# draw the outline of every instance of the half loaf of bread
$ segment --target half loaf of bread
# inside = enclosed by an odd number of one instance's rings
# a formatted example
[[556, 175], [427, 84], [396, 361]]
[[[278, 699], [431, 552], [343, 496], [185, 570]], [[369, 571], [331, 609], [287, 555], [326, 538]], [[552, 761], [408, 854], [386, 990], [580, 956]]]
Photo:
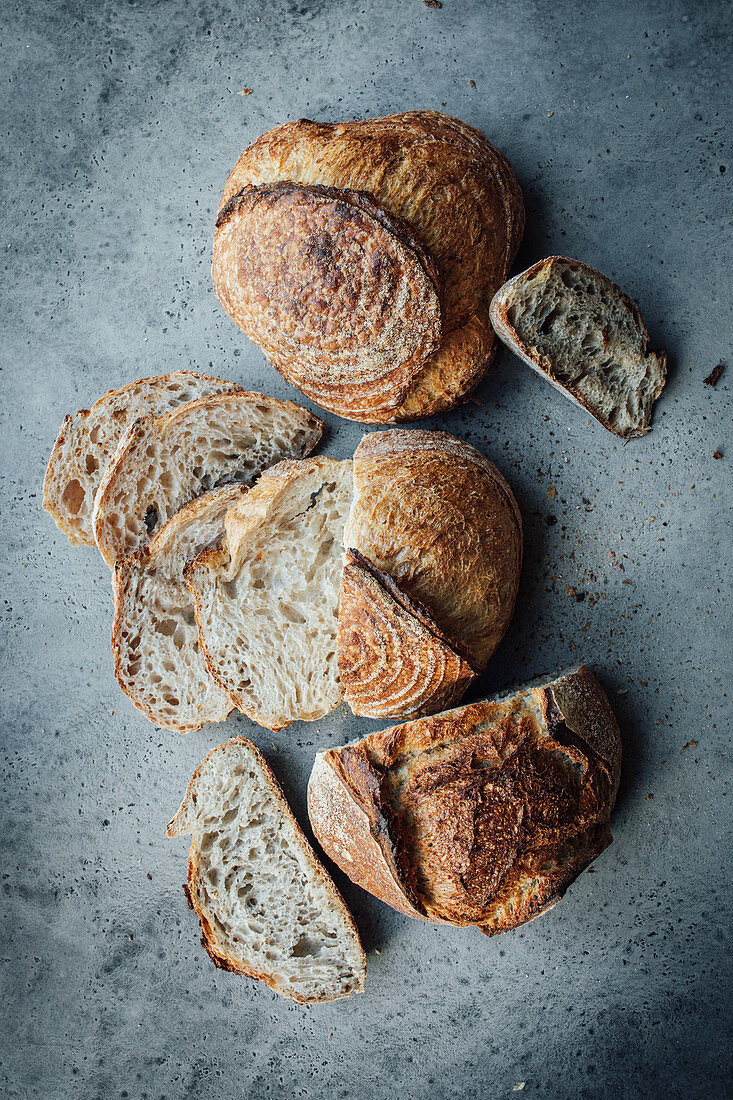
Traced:
[[241, 392], [241, 386], [187, 370], [139, 380], [108, 392], [90, 408], [65, 417], [53, 449], [45, 475], [43, 505], [73, 544], [95, 545], [92, 517], [95, 496], [104, 472], [122, 436], [134, 420], [145, 415], [156, 416], [200, 397], [230, 392]]
[[145, 545], [153, 535], [179, 508], [206, 491], [234, 481], [250, 486], [264, 469], [285, 458], [307, 455], [321, 438], [322, 421], [292, 401], [284, 403], [257, 393], [240, 392], [199, 399], [156, 417], [142, 417], [132, 424], [120, 441], [99, 485], [94, 506], [94, 532], [98, 547], [108, 565]]
[[375, 717], [427, 714], [458, 700], [506, 631], [516, 598], [521, 562], [521, 519], [511, 491], [498, 470], [473, 448], [445, 433], [394, 430], [366, 436], [352, 462], [325, 459], [285, 462], [271, 469], [226, 516], [226, 535], [221, 548], [206, 550], [186, 568], [186, 581], [194, 597], [200, 647], [210, 672], [235, 705], [261, 724], [277, 730], [294, 721], [321, 718], [345, 697], [357, 714]]
[[167, 828], [168, 837], [192, 834], [186, 890], [189, 903], [201, 920], [204, 946], [217, 967], [261, 980], [273, 990], [302, 1004], [334, 1000], [364, 990], [366, 961], [353, 920], [331, 880], [312, 851], [265, 760], [251, 742], [239, 736], [212, 750], [194, 772], [181, 807]]
[[490, 361], [495, 339], [487, 313], [490, 299], [506, 277], [523, 232], [524, 210], [519, 187], [507, 159], [477, 130], [452, 117], [433, 111], [413, 111], [381, 118], [336, 124], [299, 120], [269, 130], [242, 153], [225, 185], [216, 224], [212, 269], [215, 293], [230, 316], [265, 352], [275, 368], [318, 404], [350, 419], [374, 423], [400, 421], [433, 414], [454, 404], [478, 382]]
[[499, 336], [519, 357], [609, 430], [626, 439], [643, 435], [650, 429], [653, 404], [660, 395], [666, 380], [666, 352], [648, 350], [649, 335], [640, 311], [630, 298], [606, 276], [579, 261], [552, 255], [511, 279], [495, 294], [490, 310], [492, 323]]
[[200, 651], [192, 598], [184, 582], [185, 565], [208, 546], [223, 539], [225, 512], [248, 492], [244, 485], [232, 484], [208, 492], [185, 505], [168, 520], [147, 546], [115, 562], [113, 584], [115, 612], [112, 636], [116, 679], [133, 703], [156, 725], [182, 733], [200, 729], [205, 722], [224, 721], [234, 706], [208, 673]]
[[438, 923], [476, 925], [488, 935], [512, 929], [552, 908], [577, 876], [611, 841], [609, 819], [619, 782], [621, 751], [619, 729], [605, 694], [594, 675], [584, 666], [539, 687], [521, 689], [512, 696], [473, 704], [393, 727], [342, 747], [319, 752], [308, 787], [308, 809], [313, 830], [325, 852], [356, 883], [407, 915]]

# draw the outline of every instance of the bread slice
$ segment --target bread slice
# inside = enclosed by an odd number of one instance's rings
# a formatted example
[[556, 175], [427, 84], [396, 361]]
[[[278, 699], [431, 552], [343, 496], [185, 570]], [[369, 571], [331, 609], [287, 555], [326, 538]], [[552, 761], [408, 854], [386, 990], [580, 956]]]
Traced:
[[167, 828], [168, 837], [192, 834], [186, 890], [189, 903], [201, 920], [204, 946], [217, 967], [264, 981], [273, 990], [302, 1004], [334, 1000], [364, 990], [366, 962], [355, 925], [335, 886], [318, 861], [296, 821], [267, 763], [251, 742], [239, 736], [212, 750], [195, 771], [180, 809]]
[[618, 726], [602, 688], [593, 674], [583, 665], [551, 682], [399, 725], [317, 755], [308, 787], [308, 812], [314, 832], [327, 855], [355, 882], [403, 913], [438, 924], [476, 925], [489, 936], [515, 927], [551, 909], [580, 872], [611, 843], [609, 820], [619, 783], [621, 744]]
[[200, 642], [208, 669], [235, 706], [262, 725], [277, 730], [296, 720], [315, 720], [330, 712], [343, 699], [337, 671], [336, 640], [339, 590], [343, 556], [342, 535], [352, 496], [351, 462], [316, 457], [298, 462], [288, 460], [267, 471], [256, 485], [226, 516], [226, 539], [221, 549], [206, 550], [186, 568], [186, 581], [194, 597]]
[[624, 438], [641, 436], [650, 429], [653, 404], [660, 395], [666, 380], [666, 352], [648, 350], [649, 334], [639, 309], [617, 285], [598, 271], [578, 261], [557, 255], [544, 259], [507, 282], [494, 296], [489, 313], [497, 334], [524, 361], [614, 433]]
[[192, 371], [179, 371], [169, 374], [141, 379], [120, 388], [109, 391], [88, 410], [81, 410], [65, 418], [53, 449], [45, 475], [43, 505], [73, 544], [95, 545], [92, 517], [94, 498], [105, 470], [122, 436], [134, 420], [145, 415], [157, 416], [176, 407], [202, 397], [229, 392], [241, 392], [241, 386]]
[[225, 514], [248, 490], [244, 485], [232, 484], [206, 493], [185, 505], [159, 530], [148, 546], [115, 562], [113, 577], [115, 613], [112, 635], [116, 679], [133, 703], [156, 725], [182, 733], [200, 729], [206, 722], [225, 721], [233, 706], [207, 671], [199, 646], [192, 599], [182, 576], [187, 563], [208, 546], [223, 539]]
[[338, 672], [345, 699], [354, 714], [375, 718], [396, 718], [434, 713], [458, 702], [476, 675], [458, 644], [445, 636], [427, 610], [400, 590], [394, 581], [355, 550], [348, 550], [342, 574], [338, 632]]
[[260, 394], [242, 392], [198, 399], [158, 417], [146, 416], [136, 421], [123, 436], [99, 486], [94, 505], [94, 532], [98, 547], [108, 565], [145, 545], [155, 531], [184, 504], [210, 489], [232, 481], [251, 485], [264, 469], [285, 458], [299, 457], [309, 453], [321, 438], [322, 421], [291, 401], [284, 403]]

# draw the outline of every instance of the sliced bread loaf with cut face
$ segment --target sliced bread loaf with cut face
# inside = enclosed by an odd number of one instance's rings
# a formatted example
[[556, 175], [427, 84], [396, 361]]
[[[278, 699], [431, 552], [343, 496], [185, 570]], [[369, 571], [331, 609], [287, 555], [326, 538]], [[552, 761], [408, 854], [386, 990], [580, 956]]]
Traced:
[[202, 374], [188, 371], [179, 371], [168, 374], [139, 380], [106, 393], [88, 410], [84, 409], [65, 418], [53, 449], [45, 475], [43, 505], [73, 544], [95, 545], [92, 517], [95, 496], [105, 470], [121, 438], [132, 422], [143, 415], [158, 416], [169, 410], [202, 397], [229, 392], [241, 392], [241, 386]]
[[338, 678], [336, 644], [339, 591], [343, 558], [343, 532], [352, 496], [351, 462], [317, 457], [298, 462], [283, 462], [264, 473], [255, 487], [226, 516], [226, 537], [221, 549], [208, 549], [187, 567], [185, 577], [194, 598], [201, 647], [209, 671], [239, 709], [264, 726], [278, 730], [297, 720], [315, 720], [330, 712], [343, 698]]
[[210, 752], [194, 773], [180, 809], [167, 828], [168, 837], [192, 834], [186, 892], [190, 904], [200, 918], [205, 948], [217, 967], [261, 980], [273, 990], [302, 1004], [335, 1000], [364, 989], [366, 961], [353, 920], [334, 885], [309, 846], [264, 758], [250, 741], [238, 736]]
[[241, 392], [199, 399], [157, 417], [142, 417], [131, 426], [121, 440], [99, 486], [94, 505], [94, 532], [98, 547], [108, 565], [145, 545], [156, 531], [183, 505], [206, 491], [234, 481], [250, 486], [264, 469], [286, 458], [300, 457], [309, 453], [320, 439], [323, 425], [321, 420], [293, 402], [284, 403], [261, 394]]
[[233, 484], [206, 493], [185, 505], [168, 520], [147, 546], [115, 562], [113, 580], [115, 614], [112, 635], [116, 679], [133, 703], [156, 725], [182, 733], [199, 729], [207, 722], [225, 721], [233, 704], [208, 673], [199, 648], [192, 598], [184, 582], [184, 568], [199, 552], [223, 538], [225, 512], [248, 491], [245, 486]]
[[644, 435], [650, 428], [653, 404], [660, 395], [666, 380], [666, 352], [648, 350], [649, 335], [640, 311], [630, 298], [606, 276], [579, 261], [557, 255], [544, 259], [507, 282], [494, 296], [490, 309], [491, 322], [500, 338], [525, 362], [610, 430], [624, 439]]
[[579, 873], [611, 843], [609, 820], [619, 783], [621, 752], [620, 732], [604, 691], [593, 674], [584, 666], [541, 686], [525, 688], [497, 700], [477, 703], [399, 725], [317, 755], [308, 788], [308, 812], [314, 832], [327, 855], [355, 882], [400, 911], [423, 920], [456, 925], [476, 925], [489, 936], [513, 928], [547, 911], [558, 901]]

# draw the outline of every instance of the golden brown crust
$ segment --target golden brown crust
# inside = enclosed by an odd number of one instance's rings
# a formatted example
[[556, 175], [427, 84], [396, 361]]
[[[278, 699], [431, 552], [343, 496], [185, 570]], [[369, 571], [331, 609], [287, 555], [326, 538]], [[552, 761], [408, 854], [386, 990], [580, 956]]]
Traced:
[[487, 303], [506, 277], [524, 231], [524, 210], [521, 192], [508, 160], [476, 129], [443, 113], [417, 110], [381, 118], [330, 125], [303, 119], [281, 125], [262, 135], [240, 157], [223, 190], [221, 208], [243, 188], [253, 188], [285, 181], [361, 192], [370, 196], [381, 210], [403, 221], [435, 262], [443, 290], [443, 345], [413, 373], [412, 383], [400, 399], [359, 410], [357, 399], [348, 408], [335, 399], [331, 410], [365, 422], [407, 420], [435, 413], [459, 401], [487, 370], [495, 340], [486, 319]]
[[452, 644], [426, 610], [399, 589], [395, 582], [355, 550], [348, 552], [341, 579], [337, 644], [339, 677], [346, 700], [354, 714], [375, 718], [407, 718], [436, 712], [458, 702], [476, 675], [457, 644]]
[[380, 570], [390, 575], [404, 592], [424, 605], [447, 636], [466, 648], [474, 671], [481, 671], [505, 633], [513, 611], [521, 572], [522, 540], [521, 517], [510, 488], [496, 467], [474, 448], [446, 433], [396, 429], [365, 435], [354, 456], [355, 499], [344, 535], [345, 545], [358, 549]]
[[229, 200], [218, 216], [212, 269], [216, 295], [235, 322], [261, 347], [273, 365], [291, 382], [320, 405], [359, 418], [383, 419], [399, 406], [417, 368], [440, 346], [441, 313], [435, 266], [406, 223], [382, 210], [369, 196], [350, 190], [282, 182], [270, 185], [244, 188]]
[[[352, 917], [336, 887], [318, 859], [294, 816], [277, 780], [264, 757], [250, 740], [240, 736], [212, 749], [195, 769], [180, 808], [165, 830], [168, 837], [191, 833], [193, 837], [190, 849], [187, 882], [183, 888], [189, 905], [199, 917], [203, 933], [201, 942], [212, 960], [218, 968], [262, 981], [275, 991], [300, 1003], [317, 1003], [298, 996], [295, 992], [281, 985], [270, 975], [247, 966], [228, 952], [218, 941], [218, 937], [208, 917], [200, 886], [198, 839], [195, 830], [195, 805], [197, 784], [202, 771], [210, 757], [230, 745], [240, 745], [253, 754], [262, 770], [271, 793], [280, 810], [293, 827], [314, 875], [320, 878], [334, 905], [339, 908], [356, 945], [361, 948], [360, 938]], [[361, 988], [352, 992], [362, 992], [367, 959], [361, 950], [362, 964]], [[342, 998], [322, 997], [321, 1002]]]
[[508, 930], [549, 910], [576, 877], [611, 841], [608, 823], [618, 783], [620, 764], [620, 733], [603, 691], [591, 672], [582, 664], [576, 671], [540, 688], [526, 689], [510, 699], [477, 703], [397, 726], [320, 755], [309, 786], [309, 812], [313, 829], [325, 851], [353, 880], [403, 912], [439, 923], [476, 924], [489, 934]]

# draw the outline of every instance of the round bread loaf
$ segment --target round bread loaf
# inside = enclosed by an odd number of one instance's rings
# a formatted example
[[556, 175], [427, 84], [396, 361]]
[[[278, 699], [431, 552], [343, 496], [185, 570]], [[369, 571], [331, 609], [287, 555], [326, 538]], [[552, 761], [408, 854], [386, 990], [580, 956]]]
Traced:
[[521, 193], [509, 162], [475, 129], [442, 113], [414, 111], [383, 118], [324, 125], [303, 119], [281, 125], [261, 136], [241, 155], [224, 188], [217, 224], [212, 269], [215, 292], [232, 319], [258, 344], [282, 375], [324, 408], [355, 420], [376, 423], [415, 419], [450, 407], [480, 381], [495, 347], [495, 338], [488, 316], [488, 302], [504, 281], [520, 241], [525, 219]]

